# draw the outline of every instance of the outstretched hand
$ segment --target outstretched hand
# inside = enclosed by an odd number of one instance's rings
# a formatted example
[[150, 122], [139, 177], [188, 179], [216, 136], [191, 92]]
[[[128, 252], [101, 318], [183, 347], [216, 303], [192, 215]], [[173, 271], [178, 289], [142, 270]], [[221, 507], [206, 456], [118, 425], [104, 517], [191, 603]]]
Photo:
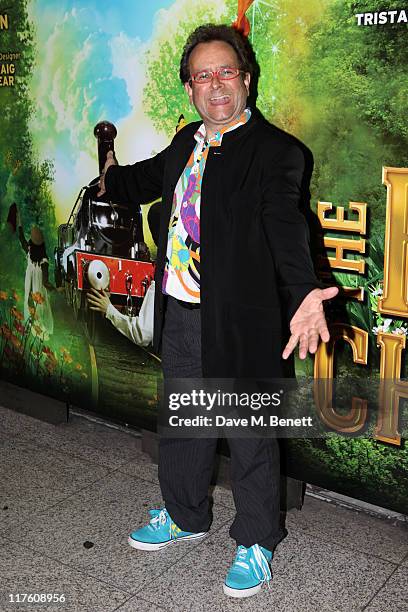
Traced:
[[287, 359], [299, 343], [299, 358], [305, 359], [308, 352], [316, 353], [320, 337], [323, 342], [328, 342], [330, 335], [327, 326], [323, 306], [323, 301], [334, 298], [338, 293], [338, 287], [331, 287], [324, 289], [314, 289], [303, 300], [290, 322], [290, 327], [291, 335], [282, 355], [283, 359]]

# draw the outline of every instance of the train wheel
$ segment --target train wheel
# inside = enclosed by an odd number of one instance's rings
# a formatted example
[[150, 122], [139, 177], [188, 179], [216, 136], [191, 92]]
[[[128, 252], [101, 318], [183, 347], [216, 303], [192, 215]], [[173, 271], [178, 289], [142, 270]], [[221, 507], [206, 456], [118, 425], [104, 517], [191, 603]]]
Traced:
[[83, 319], [83, 314], [85, 306], [84, 302], [86, 298], [83, 291], [80, 291], [77, 286], [76, 275], [72, 265], [69, 265], [67, 277], [64, 284], [66, 300], [71, 307], [76, 321], [79, 321]]

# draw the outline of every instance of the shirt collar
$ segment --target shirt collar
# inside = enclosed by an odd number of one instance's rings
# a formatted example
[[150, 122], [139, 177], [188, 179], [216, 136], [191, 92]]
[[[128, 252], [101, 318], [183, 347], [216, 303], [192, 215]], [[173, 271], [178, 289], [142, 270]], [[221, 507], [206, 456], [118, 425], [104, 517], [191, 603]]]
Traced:
[[[228, 124], [215, 133], [214, 136], [207, 142], [211, 146], [221, 146], [222, 140], [223, 135], [228, 132], [234, 130], [248, 122], [251, 116], [251, 110], [248, 108], [246, 108], [238, 119]], [[206, 129], [204, 123], [202, 123], [197, 130], [194, 135], [195, 140], [199, 143], [204, 143], [206, 139]]]

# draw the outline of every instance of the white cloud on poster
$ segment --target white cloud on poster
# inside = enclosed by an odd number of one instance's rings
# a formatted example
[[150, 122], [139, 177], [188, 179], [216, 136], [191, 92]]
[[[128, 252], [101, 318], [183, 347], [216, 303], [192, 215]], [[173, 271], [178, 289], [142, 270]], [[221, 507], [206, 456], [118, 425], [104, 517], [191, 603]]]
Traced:
[[[31, 9], [33, 21], [37, 24], [37, 41], [38, 58], [32, 84], [33, 100], [36, 111], [32, 121], [32, 131], [40, 158], [55, 160], [55, 181], [53, 188], [59, 221], [64, 221], [80, 187], [97, 174], [96, 145], [93, 130], [96, 123], [104, 119], [112, 121], [119, 128], [115, 147], [121, 163], [130, 163], [159, 151], [167, 145], [168, 137], [157, 131], [143, 109], [143, 93], [146, 83], [146, 50], [154, 54], [163, 39], [169, 40], [181, 22], [195, 22], [207, 13], [214, 19], [221, 18], [226, 5], [218, 0], [208, 0], [204, 3], [192, 3], [188, 0], [177, 0], [168, 8], [160, 8], [154, 15], [152, 37], [142, 42], [140, 38], [132, 36], [127, 26], [139, 9], [130, 10], [125, 14], [117, 7], [110, 5], [110, 18], [106, 19], [106, 10], [96, 2], [85, 0], [73, 7], [70, 0], [65, 0], [58, 6], [49, 0], [38, 0]], [[151, 28], [152, 18], [149, 14], [149, 23]]]
[[[93, 134], [94, 125], [101, 120], [107, 118], [116, 123], [131, 113], [132, 107], [125, 80], [113, 74], [113, 67], [110, 41], [112, 37], [100, 30], [93, 31], [93, 12], [88, 9], [72, 10], [66, 12], [54, 25], [46, 41], [39, 41], [38, 61], [32, 84], [33, 98], [36, 110], [32, 123], [32, 129], [40, 156], [54, 160], [56, 181], [53, 187], [58, 207], [63, 206], [63, 211], [58, 210], [58, 216], [63, 218], [70, 207], [77, 187], [76, 179], [83, 181], [83, 173], [88, 174], [88, 181], [97, 174], [96, 153], [96, 143]], [[85, 168], [77, 176], [78, 166], [77, 161], [82, 151], [86, 153]]]
[[167, 138], [157, 132], [149, 118], [145, 114], [143, 107], [143, 92], [146, 82], [146, 70], [145, 59], [146, 45], [135, 39], [131, 39], [122, 32], [110, 41], [113, 69], [112, 74], [126, 82], [127, 92], [131, 101], [132, 111], [128, 116], [118, 122], [118, 136], [115, 145], [116, 154], [121, 163], [127, 163], [149, 157], [155, 152], [162, 150], [168, 143]]
[[177, 0], [168, 8], [163, 8], [158, 10], [155, 15], [153, 33], [152, 39], [159, 39], [163, 38], [170, 39], [177, 32], [180, 22], [197, 23], [197, 16], [199, 13], [199, 19], [202, 24], [202, 18], [206, 13], [211, 20], [219, 23], [223, 18], [226, 12], [226, 2], [222, 0], [206, 0], [206, 2], [191, 2], [191, 0]]

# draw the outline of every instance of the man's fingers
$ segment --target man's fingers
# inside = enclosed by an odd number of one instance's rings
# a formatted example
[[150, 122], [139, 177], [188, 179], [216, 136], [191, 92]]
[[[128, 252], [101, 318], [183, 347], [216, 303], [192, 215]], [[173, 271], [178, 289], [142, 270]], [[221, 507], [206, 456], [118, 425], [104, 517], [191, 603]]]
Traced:
[[98, 197], [106, 193], [105, 180], [105, 175], [109, 167], [113, 165], [117, 165], [117, 161], [115, 158], [113, 151], [108, 151], [105, 164], [102, 172], [100, 176], [99, 186], [99, 190], [97, 194]]
[[293, 350], [293, 348], [290, 348], [287, 344], [282, 354], [282, 357], [285, 361], [289, 357]]
[[300, 359], [305, 359], [307, 355], [308, 351], [309, 344], [308, 339], [308, 335], [305, 333], [300, 335], [299, 340], [299, 355]]
[[328, 342], [330, 338], [330, 334], [326, 324], [323, 320], [317, 327], [318, 334], [319, 334], [323, 342]]
[[292, 334], [282, 354], [283, 359], [287, 359], [293, 351], [297, 345], [299, 337], [295, 334]]
[[104, 194], [106, 191], [105, 187], [104, 174], [102, 174], [100, 178], [99, 185], [100, 188], [97, 194], [98, 197]]
[[313, 353], [317, 352], [320, 337], [323, 342], [328, 342], [330, 338], [330, 334], [327, 327], [323, 309], [322, 302], [333, 298], [338, 294], [338, 288], [333, 286], [323, 289], [314, 289], [307, 295], [291, 320], [290, 326], [292, 334], [282, 354], [283, 359], [287, 359], [299, 342], [299, 358], [305, 359], [308, 352]]
[[321, 299], [324, 300], [328, 300], [333, 298], [338, 294], [339, 290], [337, 287], [332, 286], [321, 290]]
[[330, 335], [327, 327], [324, 322], [306, 332], [298, 334], [292, 334], [282, 354], [283, 359], [287, 359], [299, 343], [299, 357], [304, 360], [309, 352], [313, 354], [317, 352], [320, 337], [323, 342], [328, 342]]
[[319, 341], [319, 333], [317, 329], [313, 329], [309, 331], [308, 343], [309, 345], [308, 349], [310, 353], [314, 354], [317, 350], [318, 345]]

